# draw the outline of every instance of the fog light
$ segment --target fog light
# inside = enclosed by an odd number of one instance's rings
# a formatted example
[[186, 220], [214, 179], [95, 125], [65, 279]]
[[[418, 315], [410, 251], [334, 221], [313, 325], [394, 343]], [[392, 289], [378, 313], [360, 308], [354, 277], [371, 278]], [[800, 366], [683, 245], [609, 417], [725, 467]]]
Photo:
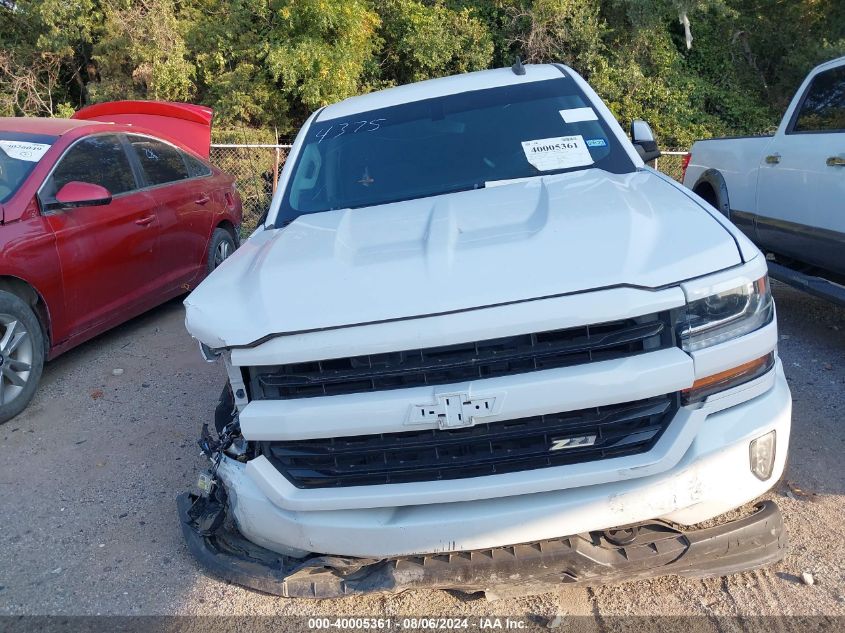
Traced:
[[771, 477], [774, 464], [776, 448], [776, 432], [774, 430], [766, 434], [751, 441], [749, 446], [750, 468], [753, 474], [759, 479], [763, 481], [767, 480]]

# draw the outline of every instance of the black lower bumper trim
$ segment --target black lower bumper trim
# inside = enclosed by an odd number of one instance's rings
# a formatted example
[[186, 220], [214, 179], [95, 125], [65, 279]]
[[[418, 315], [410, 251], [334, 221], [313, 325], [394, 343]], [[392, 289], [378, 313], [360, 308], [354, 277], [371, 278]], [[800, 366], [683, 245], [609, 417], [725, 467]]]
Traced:
[[[654, 520], [625, 530], [623, 540], [610, 530], [526, 544], [482, 550], [379, 559], [316, 555], [303, 559], [288, 558], [250, 542], [239, 533], [227, 511], [226, 504], [182, 494], [177, 500], [182, 528], [189, 550], [208, 571], [222, 579], [267, 593], [288, 597], [331, 598], [373, 592], [397, 592], [417, 588], [436, 588], [504, 595], [519, 587], [526, 591], [548, 591], [560, 584], [596, 585], [673, 574], [696, 577], [725, 575], [766, 565], [782, 559], [786, 552], [787, 540], [780, 510], [773, 501], [762, 501], [750, 515], [715, 527], [684, 531]], [[224, 520], [211, 522], [217, 527], [209, 533], [207, 516], [222, 512]]]

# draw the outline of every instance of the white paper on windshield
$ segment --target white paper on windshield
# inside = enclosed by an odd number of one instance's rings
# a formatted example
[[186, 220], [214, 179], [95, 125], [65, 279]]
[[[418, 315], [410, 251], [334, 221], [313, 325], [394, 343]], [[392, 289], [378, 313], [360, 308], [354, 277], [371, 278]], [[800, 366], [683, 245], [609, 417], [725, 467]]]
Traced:
[[38, 162], [51, 146], [47, 144], [20, 141], [4, 140], [0, 140], [0, 148], [11, 158], [31, 162]]
[[573, 123], [598, 120], [598, 117], [592, 107], [582, 107], [581, 108], [577, 108], [561, 110], [559, 112], [566, 123]]
[[521, 142], [527, 161], [541, 171], [548, 171], [590, 165], [594, 162], [581, 135], [555, 137]]

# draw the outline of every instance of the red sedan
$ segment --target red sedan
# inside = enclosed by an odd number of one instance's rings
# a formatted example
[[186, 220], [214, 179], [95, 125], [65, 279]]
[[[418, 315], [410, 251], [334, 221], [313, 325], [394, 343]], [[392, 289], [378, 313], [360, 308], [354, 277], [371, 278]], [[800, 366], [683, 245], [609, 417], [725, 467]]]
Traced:
[[40, 380], [43, 362], [195, 286], [237, 247], [242, 207], [232, 178], [208, 164], [211, 110], [197, 106], [148, 102], [120, 102], [87, 107], [71, 119], [0, 118], [0, 424], [26, 408]]

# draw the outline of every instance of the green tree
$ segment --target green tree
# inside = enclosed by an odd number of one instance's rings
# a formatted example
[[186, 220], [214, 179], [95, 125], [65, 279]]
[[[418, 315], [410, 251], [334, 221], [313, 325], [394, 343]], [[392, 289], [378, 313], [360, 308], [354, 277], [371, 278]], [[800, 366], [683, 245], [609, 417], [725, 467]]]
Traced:
[[4, 114], [46, 116], [52, 116], [69, 109], [69, 102], [79, 105], [84, 101], [85, 80], [83, 76], [86, 67], [84, 55], [92, 40], [98, 19], [98, 13], [92, 0], [59, 1], [55, 0], [21, 0], [13, 3], [0, 2], [0, 56], [4, 60], [0, 65], [0, 109]]
[[177, 101], [190, 101], [196, 94], [194, 82], [195, 70], [193, 63], [188, 58], [188, 52], [175, 4], [172, 0], [112, 0], [103, 6], [103, 20], [100, 34], [93, 48], [93, 59], [96, 63], [98, 78], [90, 85], [89, 96], [90, 101], [104, 101], [122, 99], [147, 99]]
[[524, 60], [532, 63], [556, 61], [569, 65], [584, 73], [588, 77], [605, 50], [603, 38], [608, 28], [601, 14], [599, 3], [592, 0], [536, 0], [530, 4], [509, 7], [507, 11], [512, 16], [512, 42], [521, 53]]
[[289, 133], [309, 111], [359, 92], [377, 46], [378, 15], [363, 0], [236, 0], [228, 4], [207, 0], [194, 7], [188, 39], [194, 53], [202, 89], [219, 108], [220, 121], [229, 124], [278, 125], [282, 132]]
[[68, 97], [80, 105], [88, 102], [87, 85], [96, 75], [96, 70], [91, 58], [91, 50], [94, 42], [100, 34], [102, 19], [99, 0], [28, 0], [18, 4], [18, 10], [29, 14], [37, 34], [36, 47], [39, 53], [52, 53], [62, 61], [63, 75], [67, 82]]
[[488, 68], [493, 56], [493, 43], [489, 32], [471, 8], [452, 9], [439, 2], [428, 4], [415, 0], [377, 0], [375, 4], [382, 21], [382, 27], [379, 33], [384, 44], [379, 52], [380, 64], [380, 77], [385, 85], [407, 83], [447, 75]]
[[386, 86], [511, 63], [516, 54], [531, 62], [564, 61], [586, 76], [625, 126], [634, 118], [645, 118], [655, 126], [663, 145], [687, 145], [696, 138], [722, 134], [762, 132], [772, 128], [803, 77], [816, 63], [845, 54], [845, 3], [840, 0], [491, 0], [231, 0], [0, 0], [0, 114], [56, 116], [96, 100], [135, 98], [191, 100], [214, 107], [218, 125], [246, 138], [245, 126], [263, 130], [259, 135], [291, 135], [311, 112], [327, 103]]

